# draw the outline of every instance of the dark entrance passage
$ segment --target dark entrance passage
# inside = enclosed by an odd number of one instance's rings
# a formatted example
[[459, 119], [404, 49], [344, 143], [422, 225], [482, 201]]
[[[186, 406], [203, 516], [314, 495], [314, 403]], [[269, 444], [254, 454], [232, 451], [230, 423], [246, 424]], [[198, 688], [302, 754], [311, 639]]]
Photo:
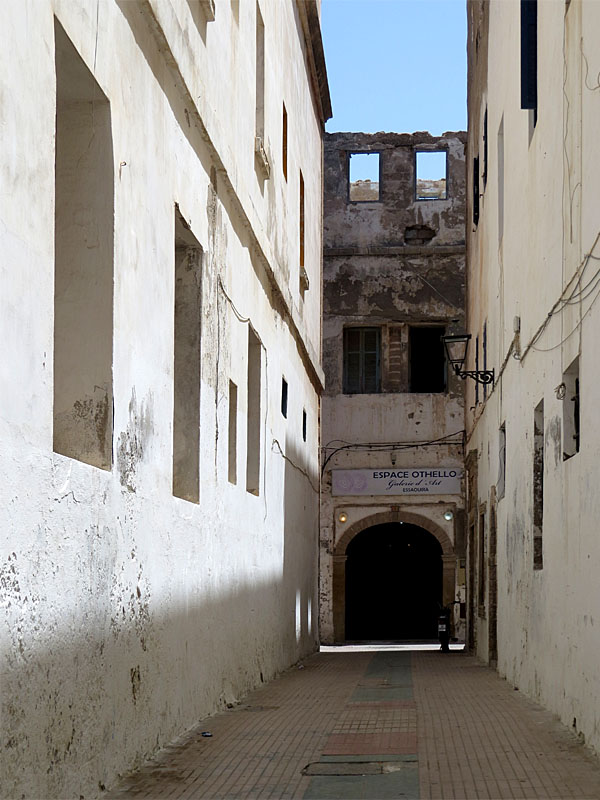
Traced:
[[346, 640], [359, 640], [437, 639], [437, 616], [442, 597], [442, 547], [434, 536], [419, 526], [399, 523], [388, 523], [364, 529], [349, 543], [346, 553]]

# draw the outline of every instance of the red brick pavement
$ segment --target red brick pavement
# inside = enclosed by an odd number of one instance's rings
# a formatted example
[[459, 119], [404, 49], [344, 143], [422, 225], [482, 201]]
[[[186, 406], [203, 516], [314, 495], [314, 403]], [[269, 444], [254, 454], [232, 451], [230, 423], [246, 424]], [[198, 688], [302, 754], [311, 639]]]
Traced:
[[464, 800], [503, 800], [507, 798], [537, 799], [542, 798], [593, 800], [600, 798], [600, 765], [571, 733], [550, 714], [515, 691], [495, 673], [469, 656], [455, 653], [444, 656], [436, 652], [423, 652], [413, 657], [413, 683], [418, 712], [418, 759], [422, 800], [437, 798]]
[[350, 734], [334, 734], [329, 737], [323, 751], [323, 755], [374, 755], [413, 754], [417, 752], [417, 739], [416, 734], [396, 733], [352, 733]]
[[[107, 798], [157, 798], [223, 800], [302, 798], [312, 780], [301, 772], [307, 764], [337, 755], [360, 756], [417, 753], [421, 798], [454, 798], [458, 800], [559, 799], [598, 800], [600, 796], [600, 765], [565, 728], [474, 659], [461, 653], [418, 652], [412, 653], [413, 700], [354, 702], [351, 695], [364, 678], [372, 653], [340, 651], [317, 654], [306, 661], [304, 670], [292, 669], [267, 686], [251, 693], [237, 709], [206, 719], [113, 789]], [[201, 738], [201, 730], [211, 730], [213, 738]]]

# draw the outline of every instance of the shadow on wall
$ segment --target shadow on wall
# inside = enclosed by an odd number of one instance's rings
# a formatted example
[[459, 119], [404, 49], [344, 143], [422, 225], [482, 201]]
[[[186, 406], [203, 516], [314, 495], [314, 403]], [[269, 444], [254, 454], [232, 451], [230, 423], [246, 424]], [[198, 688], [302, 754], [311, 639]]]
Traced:
[[[156, 750], [206, 716], [241, 698], [245, 693], [316, 648], [317, 497], [301, 470], [304, 456], [289, 445], [289, 462], [274, 454], [268, 461], [281, 477], [281, 506], [272, 495], [268, 502], [276, 511], [272, 524], [267, 516], [264, 530], [231, 528], [212, 551], [205, 531], [197, 530], [204, 543], [190, 554], [168, 544], [187, 511], [185, 501], [173, 501], [182, 516], [171, 532], [155, 529], [146, 532], [145, 552], [162, 557], [159, 564], [137, 556], [131, 529], [119, 535], [117, 522], [109, 526], [74, 524], [68, 546], [85, 565], [76, 578], [86, 584], [79, 590], [76, 604], [69, 605], [70, 562], [64, 550], [55, 551], [51, 535], [40, 528], [37, 559], [16, 551], [0, 569], [0, 583], [6, 606], [2, 684], [2, 746], [0, 776], [3, 797], [94, 797]], [[256, 566], [264, 547], [265, 529], [275, 548], [278, 529], [281, 533], [281, 560], [278, 575]], [[36, 576], [47, 559], [59, 565], [43, 586]], [[172, 582], [161, 576], [163, 597], [147, 575], [171, 571]], [[217, 552], [221, 563], [209, 570], [212, 553]], [[94, 510], [86, 507], [85, 516], [94, 517]], [[240, 560], [239, 548], [243, 546], [247, 555]]]
[[[204, 716], [217, 711], [283, 666], [280, 643], [256, 627], [273, 616], [273, 598], [281, 594], [281, 584], [274, 582], [252, 587], [244, 586], [223, 595], [155, 612], [151, 607], [131, 621], [130, 608], [114, 609], [115, 617], [99, 620], [85, 632], [85, 620], [78, 620], [79, 636], [74, 638], [71, 629], [55, 627], [42, 646], [22, 636], [18, 649], [8, 653], [2, 679], [3, 708], [2, 713], [3, 740], [0, 772], [3, 798], [31, 798], [93, 797], [116, 779], [117, 774], [135, 767], [152, 752]], [[294, 607], [286, 615], [292, 619], [292, 638]], [[43, 610], [37, 612], [42, 627]]]
[[[220, 177], [226, 175], [218, 154], [209, 143], [200, 118], [196, 115], [194, 102], [183, 83], [183, 79], [176, 68], [166, 65], [164, 52], [166, 45], [161, 42], [162, 33], [154, 23], [151, 14], [140, 5], [129, 0], [117, 0], [117, 4], [130, 29], [138, 47], [167, 101], [180, 131], [186, 138], [206, 175], [211, 176], [212, 187], [238, 240], [254, 256], [256, 252], [254, 238], [250, 233], [243, 209], [235, 198], [235, 190], [231, 192], [222, 190]], [[273, 286], [267, 273], [267, 264], [257, 257], [251, 257], [250, 262], [263, 290], [280, 313], [285, 313], [283, 306], [277, 307], [281, 300], [273, 290]], [[276, 216], [271, 214], [267, 220], [267, 233], [270, 239], [274, 238]], [[272, 182], [267, 182], [267, 190], [273, 193]], [[284, 276], [289, 282], [289, 274]], [[211, 257], [210, 247], [207, 256]]]
[[[285, 609], [289, 608], [293, 601], [294, 606], [296, 647], [305, 642], [310, 651], [318, 648], [318, 573], [319, 515], [318, 472], [309, 473], [307, 465], [310, 444], [304, 442], [305, 449], [296, 446], [290, 437], [286, 437], [284, 484], [284, 588], [286, 592]], [[301, 425], [301, 414], [297, 420], [290, 418], [288, 423]]]

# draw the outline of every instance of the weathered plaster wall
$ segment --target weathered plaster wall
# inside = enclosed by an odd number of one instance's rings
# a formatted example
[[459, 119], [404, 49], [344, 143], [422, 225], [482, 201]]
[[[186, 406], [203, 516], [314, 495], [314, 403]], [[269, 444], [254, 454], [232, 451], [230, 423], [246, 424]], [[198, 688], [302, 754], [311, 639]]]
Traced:
[[[555, 712], [594, 748], [600, 751], [600, 646], [598, 570], [600, 555], [598, 540], [597, 452], [600, 443], [596, 412], [600, 393], [595, 369], [599, 325], [595, 258], [597, 254], [598, 113], [595, 83], [591, 78], [600, 68], [595, 31], [600, 23], [600, 9], [595, 2], [538, 3], [538, 80], [538, 118], [533, 128], [530, 111], [519, 108], [519, 3], [469, 4], [469, 153], [482, 156], [485, 108], [488, 115], [488, 183], [481, 181], [480, 216], [478, 227], [468, 226], [469, 331], [480, 334], [487, 319], [488, 361], [499, 376], [493, 393], [477, 401], [470, 386], [466, 402], [473, 481], [472, 508], [487, 508], [483, 537], [488, 539], [490, 513], [496, 510], [498, 533], [497, 661], [499, 672], [523, 691]], [[543, 569], [534, 569], [534, 410], [544, 400], [544, 440], [542, 541]], [[579, 356], [581, 441], [579, 453], [565, 460], [563, 454], [572, 444], [563, 426], [573, 400], [560, 389], [566, 368]], [[489, 657], [490, 586], [486, 584], [484, 612], [475, 619], [475, 646], [480, 657]], [[505, 493], [497, 491], [501, 484], [499, 427], [506, 426]], [[515, 333], [515, 316], [521, 329]]]
[[[322, 410], [322, 432], [324, 469], [321, 504], [321, 557], [320, 620], [322, 641], [331, 642], [341, 637], [336, 581], [343, 580], [344, 533], [384, 521], [411, 521], [438, 533], [452, 549], [452, 595], [464, 600], [464, 577], [454, 562], [463, 555], [464, 526], [462, 494], [429, 497], [331, 496], [332, 469], [435, 466], [463, 468], [463, 383], [448, 374], [446, 390], [438, 393], [411, 393], [409, 331], [413, 325], [439, 325], [449, 332], [463, 330], [465, 281], [464, 232], [465, 183], [464, 133], [449, 133], [437, 138], [426, 133], [406, 134], [337, 133], [325, 136], [325, 174], [323, 362], [327, 381]], [[366, 326], [379, 328], [381, 339], [381, 392], [366, 394], [343, 394], [344, 328]], [[447, 151], [448, 199], [416, 201], [415, 153], [420, 150]], [[349, 154], [355, 152], [380, 152], [379, 202], [355, 202], [348, 200]], [[382, 445], [376, 452], [367, 452], [366, 443]], [[451, 442], [429, 444], [444, 436], [452, 436]], [[452, 521], [444, 520], [444, 511], [453, 511]], [[338, 519], [342, 511], [348, 516], [345, 523]], [[456, 613], [458, 634], [464, 633]], [[420, 446], [403, 448], [418, 442]]]
[[[0, 496], [0, 601], [2, 733], [0, 780], [4, 797], [93, 797], [154, 750], [200, 718], [223, 707], [317, 646], [318, 430], [320, 381], [321, 129], [309, 76], [307, 49], [296, 3], [270, 0], [260, 3], [267, 36], [266, 139], [272, 172], [268, 181], [257, 178], [254, 157], [254, 81], [255, 2], [241, 2], [237, 19], [231, 2], [217, 2], [214, 21], [198, 16], [200, 5], [181, 0], [100, 3], [27, 0], [4, 8], [0, 70], [3, 113], [0, 134], [1, 303]], [[110, 104], [113, 149], [114, 249], [111, 464], [104, 470], [53, 451], [53, 360], [55, 103], [54, 12]], [[172, 496], [174, 376], [175, 204], [202, 250], [200, 342], [199, 503]], [[245, 488], [248, 319], [262, 341], [261, 471], [258, 497]], [[313, 285], [302, 300], [299, 293], [298, 176], [302, 168], [306, 192], [305, 263]], [[228, 381], [238, 385], [237, 484], [228, 482]], [[282, 99], [289, 111], [288, 180], [283, 177], [279, 149]], [[281, 374], [289, 384], [288, 419], [280, 414]], [[302, 410], [307, 411], [307, 441], [302, 438]]]
[[[358, 133], [336, 133], [326, 135], [325, 162], [325, 185], [326, 211], [324, 225], [324, 248], [363, 246], [398, 246], [410, 243], [406, 239], [406, 229], [416, 225], [426, 225], [435, 231], [434, 244], [464, 244], [464, 214], [465, 190], [464, 151], [466, 136], [465, 132], [447, 133], [438, 138], [424, 132], [411, 134], [385, 133], [370, 134]], [[348, 201], [348, 154], [353, 152], [380, 152], [380, 202], [367, 205]], [[416, 151], [447, 151], [448, 200], [416, 201]]]

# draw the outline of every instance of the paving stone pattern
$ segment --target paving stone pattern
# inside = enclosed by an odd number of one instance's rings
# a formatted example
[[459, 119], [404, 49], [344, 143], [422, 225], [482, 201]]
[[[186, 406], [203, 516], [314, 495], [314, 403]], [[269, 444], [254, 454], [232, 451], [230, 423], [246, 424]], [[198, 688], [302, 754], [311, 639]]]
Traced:
[[[260, 798], [319, 800], [384, 800], [388, 798], [455, 798], [459, 800], [503, 800], [507, 798], [600, 800], [600, 764], [566, 728], [557, 723], [551, 715], [523, 697], [493, 672], [465, 654], [417, 651], [353, 652], [340, 648], [339, 652], [320, 653], [248, 696], [240, 706], [202, 722], [108, 792], [110, 800], [129, 798], [195, 798], [209, 800], [238, 800]], [[206, 730], [214, 734], [209, 739], [201, 736]]]

